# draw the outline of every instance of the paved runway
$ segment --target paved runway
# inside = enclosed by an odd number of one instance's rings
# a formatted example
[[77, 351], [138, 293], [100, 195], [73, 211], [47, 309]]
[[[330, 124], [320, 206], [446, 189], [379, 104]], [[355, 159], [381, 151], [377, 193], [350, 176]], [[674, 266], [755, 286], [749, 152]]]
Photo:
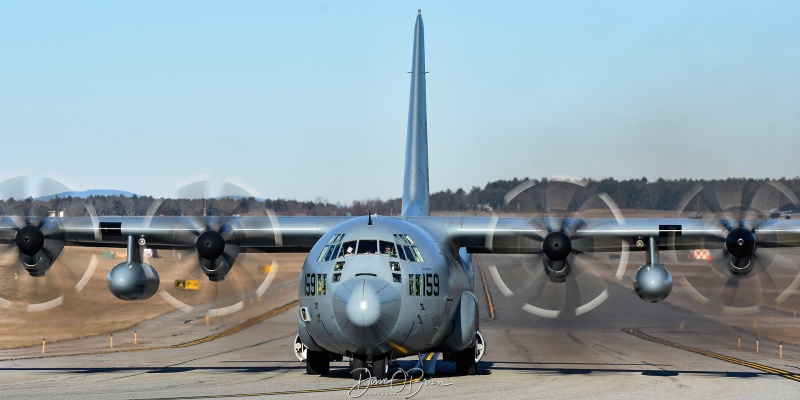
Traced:
[[[792, 398], [800, 391], [800, 352], [795, 345], [786, 344], [779, 359], [778, 343], [761, 337], [759, 352], [755, 353], [755, 338], [748, 334], [749, 327], [731, 326], [687, 310], [692, 308], [677, 288], [675, 305], [642, 303], [627, 286], [607, 282], [609, 299], [587, 314], [553, 319], [538, 317], [520, 309], [524, 299], [503, 296], [487, 271], [489, 264], [501, 271], [515, 259], [483, 256], [480, 260], [489, 291], [488, 298], [478, 269], [476, 273], [476, 293], [483, 303], [481, 328], [489, 345], [476, 377], [455, 377], [449, 363], [438, 363], [438, 376], [403, 387], [374, 387], [364, 391], [353, 391], [346, 361], [333, 364], [331, 377], [306, 376], [303, 364], [294, 359], [291, 344], [296, 332], [296, 279], [275, 282], [264, 300], [239, 313], [205, 324], [202, 314], [191, 315], [175, 312], [144, 323], [136, 329], [142, 333], [138, 345], [132, 345], [129, 331], [116, 333], [115, 349], [109, 349], [108, 337], [87, 338], [48, 346], [44, 358], [39, 347], [0, 351], [0, 392], [4, 398], [48, 398], [71, 399], [112, 398], [232, 398], [256, 396], [338, 398], [360, 395], [364, 397], [467, 398], [501, 397], [548, 398], [741, 398], [745, 397]], [[759, 315], [760, 322], [775, 318], [797, 326], [796, 320], [766, 311]], [[399, 362], [400, 368], [411, 369], [416, 362], [410, 358]], [[494, 318], [490, 320], [489, 298], [493, 307]], [[743, 337], [742, 346], [738, 348], [737, 337]]]

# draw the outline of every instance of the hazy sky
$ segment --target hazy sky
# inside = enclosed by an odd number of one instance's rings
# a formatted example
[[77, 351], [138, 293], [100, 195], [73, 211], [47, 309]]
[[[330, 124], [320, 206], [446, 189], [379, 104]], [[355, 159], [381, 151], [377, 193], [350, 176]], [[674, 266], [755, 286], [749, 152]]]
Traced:
[[0, 3], [0, 136], [3, 140], [0, 176], [57, 174], [78, 189], [123, 189], [146, 195], [171, 196], [177, 183], [201, 173], [219, 180], [232, 176], [253, 185], [258, 196], [339, 201], [401, 197], [414, 19], [420, 7], [425, 24], [431, 191], [472, 187], [497, 179], [554, 176], [637, 178], [795, 177], [800, 171], [800, 1], [676, 1], [553, 1], [487, 2], [355, 1], [342, 2], [4, 1]]

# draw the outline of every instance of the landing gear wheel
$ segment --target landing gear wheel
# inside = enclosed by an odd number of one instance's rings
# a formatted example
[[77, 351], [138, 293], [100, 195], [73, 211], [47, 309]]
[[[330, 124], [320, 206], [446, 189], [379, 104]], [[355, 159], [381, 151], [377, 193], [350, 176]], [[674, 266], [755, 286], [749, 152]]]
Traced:
[[477, 355], [476, 348], [474, 345], [462, 351], [454, 354], [454, 357], [456, 365], [456, 375], [477, 375], [477, 364], [476, 359]]
[[330, 357], [329, 353], [325, 351], [321, 352], [313, 351], [309, 349], [307, 350], [306, 369], [306, 373], [310, 375], [325, 375], [329, 373], [330, 363]]
[[367, 369], [367, 364], [365, 359], [360, 356], [354, 355], [351, 359], [351, 374], [354, 380], [358, 380], [360, 381], [369, 378], [369, 372]]
[[299, 361], [306, 361], [307, 357], [308, 348], [304, 345], [300, 339], [299, 334], [295, 338], [293, 346], [295, 354]]
[[388, 368], [387, 357], [383, 356], [373, 360], [372, 369], [372, 375], [374, 378], [379, 380], [386, 379], [388, 375]]
[[479, 329], [476, 333], [476, 350], [475, 363], [479, 362], [482, 358], [485, 352], [486, 348], [486, 344], [483, 336], [480, 330]]

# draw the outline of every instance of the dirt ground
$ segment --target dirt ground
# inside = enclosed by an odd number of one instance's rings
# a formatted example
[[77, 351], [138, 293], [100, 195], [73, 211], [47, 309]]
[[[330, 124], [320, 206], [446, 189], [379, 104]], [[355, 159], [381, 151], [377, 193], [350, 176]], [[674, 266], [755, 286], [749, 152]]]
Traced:
[[[118, 249], [68, 247], [43, 278], [32, 278], [19, 264], [16, 251], [3, 251], [0, 255], [0, 336], [0, 349], [4, 349], [38, 345], [45, 337], [49, 343], [110, 333], [131, 327], [141, 322], [175, 310], [175, 306], [165, 300], [165, 296], [159, 293], [145, 301], [122, 301], [113, 296], [108, 289], [107, 276], [113, 265], [124, 262], [124, 258], [106, 259]], [[152, 258], [147, 261], [156, 268], [160, 277], [160, 289], [184, 304], [211, 309], [223, 308], [255, 296], [256, 289], [262, 284], [271, 268], [276, 268], [274, 282], [297, 277], [306, 254], [245, 254], [240, 256], [232, 270], [223, 282], [211, 283], [202, 273], [194, 262], [170, 251], [161, 251], [158, 258]], [[176, 288], [176, 280], [188, 280], [197, 279], [200, 287], [196, 291]], [[96, 262], [93, 273], [90, 266], [94, 255]], [[245, 307], [253, 302], [245, 302]]]

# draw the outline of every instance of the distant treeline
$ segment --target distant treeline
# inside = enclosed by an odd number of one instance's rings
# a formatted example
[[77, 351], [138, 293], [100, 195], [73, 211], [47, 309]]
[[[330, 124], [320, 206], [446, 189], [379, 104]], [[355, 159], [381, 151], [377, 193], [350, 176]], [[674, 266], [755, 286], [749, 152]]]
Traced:
[[[765, 212], [773, 210], [797, 211], [797, 196], [800, 191], [800, 177], [774, 180], [733, 178], [722, 180], [695, 180], [689, 179], [649, 181], [645, 178], [618, 181], [612, 178], [574, 182], [555, 181], [544, 178], [536, 180], [521, 179], [501, 180], [487, 183], [483, 188], [476, 186], [469, 189], [446, 190], [430, 194], [431, 212], [481, 213], [490, 212], [552, 212], [558, 210], [575, 211], [606, 207], [607, 201], [602, 201], [600, 194], [606, 193], [620, 209], [707, 211], [717, 211], [739, 207], [752, 208]], [[168, 216], [191, 215], [264, 215], [270, 210], [279, 215], [364, 215], [369, 212], [387, 215], [398, 215], [401, 210], [401, 199], [374, 199], [354, 201], [348, 205], [333, 204], [323, 199], [304, 201], [281, 199], [260, 200], [250, 197], [211, 199], [156, 199], [150, 196], [91, 196], [87, 198], [67, 197], [55, 197], [49, 200], [15, 199], [0, 200], [0, 215], [46, 215], [49, 211], [63, 212], [65, 216], [97, 215], [102, 216], [141, 216], [150, 214]]]

